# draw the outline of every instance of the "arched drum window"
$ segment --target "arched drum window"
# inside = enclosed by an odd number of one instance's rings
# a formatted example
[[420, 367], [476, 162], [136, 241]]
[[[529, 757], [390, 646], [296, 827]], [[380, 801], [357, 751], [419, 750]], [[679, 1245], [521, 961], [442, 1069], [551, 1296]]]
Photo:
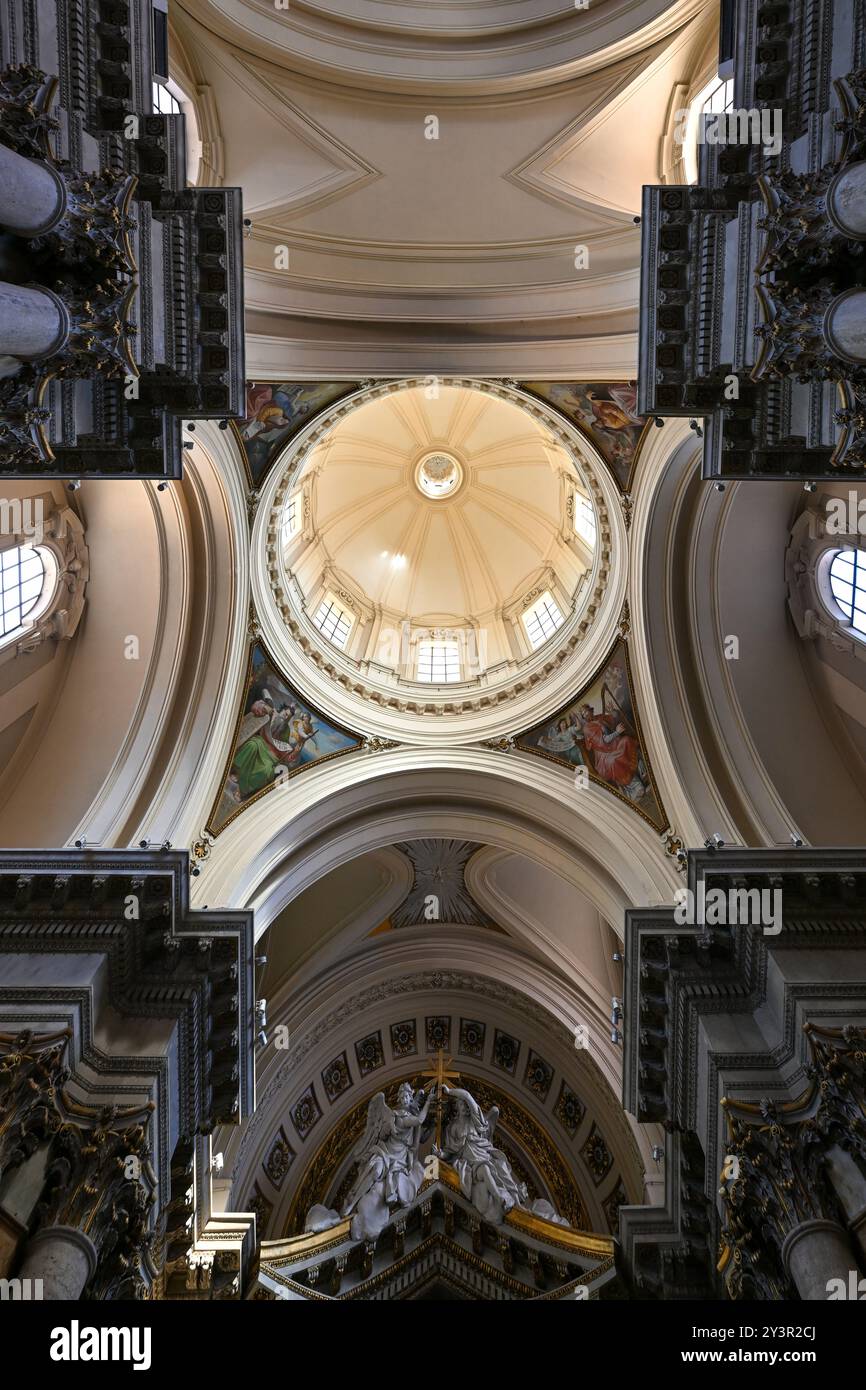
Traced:
[[852, 629], [857, 633], [866, 636], [866, 551], [851, 548], [841, 550], [834, 556], [829, 568], [829, 586], [833, 599]]
[[48, 552], [39, 547], [21, 545], [0, 551], [0, 589], [2, 593], [2, 608], [0, 634], [0, 643], [12, 638], [29, 622], [40, 616], [50, 599], [54, 587], [55, 567], [53, 559]]

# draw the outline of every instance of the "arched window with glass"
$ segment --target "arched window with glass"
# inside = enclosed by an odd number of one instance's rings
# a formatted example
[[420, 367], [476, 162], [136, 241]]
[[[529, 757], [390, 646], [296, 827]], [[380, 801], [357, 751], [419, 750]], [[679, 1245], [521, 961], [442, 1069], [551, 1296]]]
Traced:
[[832, 558], [828, 573], [829, 588], [834, 602], [845, 618], [846, 622], [857, 635], [866, 641], [866, 549], [847, 548], [837, 552]]
[[49, 550], [43, 547], [24, 544], [0, 550], [0, 591], [2, 595], [2, 612], [0, 616], [0, 645], [15, 639], [43, 614], [51, 599], [54, 590], [56, 575], [56, 564]]

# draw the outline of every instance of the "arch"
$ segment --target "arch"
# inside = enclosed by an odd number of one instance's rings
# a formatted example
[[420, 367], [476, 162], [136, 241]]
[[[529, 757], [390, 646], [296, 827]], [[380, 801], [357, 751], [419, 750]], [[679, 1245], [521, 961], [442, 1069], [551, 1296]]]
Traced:
[[255, 908], [259, 935], [287, 903], [326, 871], [366, 851], [411, 838], [464, 837], [521, 853], [549, 867], [580, 889], [619, 933], [625, 905], [671, 902], [679, 876], [659, 837], [627, 806], [596, 785], [576, 790], [570, 775], [529, 756], [478, 748], [434, 749], [403, 748], [348, 756], [288, 782], [248, 809], [219, 836], [194, 885], [194, 900]]
[[[214, 793], [200, 781], [210, 773], [205, 750], [230, 738], [245, 667], [248, 596], [246, 486], [238, 445], [214, 424], [200, 428], [193, 450], [185, 454], [185, 478], [160, 493], [154, 484], [124, 480], [84, 483], [77, 496], [87, 521], [90, 572], [77, 560], [77, 574], [88, 581], [88, 616], [68, 654], [61, 688], [37, 726], [33, 720], [15, 765], [15, 783], [4, 801], [0, 829], [5, 844], [64, 844], [80, 839], [90, 845], [136, 845], [143, 839], [188, 843], [198, 825], [196, 806]], [[65, 536], [73, 534], [73, 521], [59, 512]], [[67, 619], [76, 616], [67, 593]], [[53, 793], [47, 800], [41, 789], [50, 784]], [[52, 530], [45, 543], [57, 545]]]
[[[675, 830], [692, 846], [716, 832], [729, 842], [751, 845], [789, 845], [791, 835], [841, 844], [860, 843], [866, 830], [866, 800], [826, 721], [824, 702], [810, 680], [788, 611], [784, 560], [792, 519], [803, 493], [795, 483], [732, 483], [720, 494], [700, 477], [697, 443], [684, 421], [670, 421], [650, 439], [639, 461], [634, 491], [630, 592], [635, 654], [632, 666], [645, 735]], [[770, 706], [770, 691], [785, 693]], [[791, 758], [791, 749], [804, 750], [802, 758]]]
[[[264, 1165], [270, 1145], [282, 1124], [300, 1160], [278, 1195], [275, 1229], [282, 1226], [301, 1177], [332, 1125], [354, 1105], [365, 1087], [379, 1089], [396, 1077], [425, 1066], [428, 1051], [421, 1037], [412, 1059], [396, 1054], [383, 1035], [382, 1063], [366, 1077], [357, 1078], [353, 1043], [369, 1031], [372, 1008], [379, 1030], [400, 1019], [427, 1013], [486, 1018], [524, 1043], [519, 1067], [510, 1075], [494, 1064], [489, 1045], [486, 1060], [461, 1058], [464, 1069], [479, 1079], [494, 1082], [532, 1113], [568, 1159], [597, 1229], [605, 1229], [600, 1198], [614, 1178], [595, 1189], [581, 1172], [579, 1154], [593, 1124], [600, 1126], [631, 1198], [640, 1196], [651, 1161], [652, 1127], [640, 1126], [625, 1116], [619, 1101], [620, 1069], [618, 1051], [592, 1019], [592, 1048], [575, 1049], [575, 1023], [587, 1021], [587, 1004], [574, 984], [514, 943], [481, 930], [445, 927], [434, 933], [398, 933], [361, 942], [332, 970], [291, 985], [270, 1003], [272, 1020], [289, 1022], [289, 1046], [283, 1050], [270, 1043], [260, 1056], [257, 1109], [244, 1131], [222, 1131], [215, 1141], [223, 1148], [235, 1204], [244, 1202]], [[529, 1047], [537, 1048], [552, 1068], [557, 1089], [564, 1079], [586, 1106], [578, 1134], [567, 1135], [554, 1118], [556, 1090], [539, 1099], [521, 1080]], [[319, 1086], [316, 1103], [324, 1117], [306, 1136], [292, 1131], [288, 1118], [289, 1109], [330, 1060], [345, 1051], [353, 1084], [326, 1104]]]
[[[186, 11], [239, 49], [321, 80], [380, 91], [409, 91], [434, 85], [443, 94], [475, 95], [525, 91], [595, 72], [675, 33], [705, 7], [704, 0], [608, 0], [595, 23], [575, 23], [573, 6], [556, 1], [521, 0], [517, 7], [508, 0], [485, 7], [484, 24], [480, 29], [476, 4], [450, 5], [440, 14], [417, 4], [362, 4], [355, 0], [318, 6], [301, 14], [291, 9], [264, 10], [235, 0], [189, 0]], [[429, 44], [430, 25], [435, 23], [436, 43]]]

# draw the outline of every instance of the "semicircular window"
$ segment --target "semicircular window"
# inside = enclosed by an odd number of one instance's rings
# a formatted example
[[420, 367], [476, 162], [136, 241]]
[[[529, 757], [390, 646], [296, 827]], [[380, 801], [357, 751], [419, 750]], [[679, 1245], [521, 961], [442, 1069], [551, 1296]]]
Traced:
[[835, 602], [852, 628], [858, 633], [866, 636], [866, 550], [849, 548], [839, 551], [833, 558], [829, 572], [830, 589]]
[[12, 636], [24, 627], [26, 620], [35, 618], [44, 606], [49, 590], [49, 570], [44, 552], [38, 547], [22, 545], [0, 551], [0, 589], [2, 593], [2, 609], [0, 633], [0, 642]]

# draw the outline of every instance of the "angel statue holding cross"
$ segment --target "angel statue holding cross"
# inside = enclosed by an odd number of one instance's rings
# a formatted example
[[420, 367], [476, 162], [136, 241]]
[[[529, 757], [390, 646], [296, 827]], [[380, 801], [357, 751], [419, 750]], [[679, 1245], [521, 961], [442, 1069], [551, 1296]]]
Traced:
[[376, 1093], [368, 1107], [365, 1130], [352, 1155], [358, 1166], [357, 1175], [340, 1214], [319, 1205], [310, 1209], [306, 1223], [306, 1230], [324, 1230], [351, 1214], [351, 1239], [375, 1240], [390, 1220], [391, 1208], [407, 1205], [415, 1198], [424, 1179], [424, 1167], [418, 1156], [422, 1129], [432, 1098], [432, 1092], [422, 1104], [423, 1090], [416, 1093], [408, 1083], [403, 1083], [398, 1090], [396, 1106], [392, 1109], [387, 1103], [383, 1092]]

